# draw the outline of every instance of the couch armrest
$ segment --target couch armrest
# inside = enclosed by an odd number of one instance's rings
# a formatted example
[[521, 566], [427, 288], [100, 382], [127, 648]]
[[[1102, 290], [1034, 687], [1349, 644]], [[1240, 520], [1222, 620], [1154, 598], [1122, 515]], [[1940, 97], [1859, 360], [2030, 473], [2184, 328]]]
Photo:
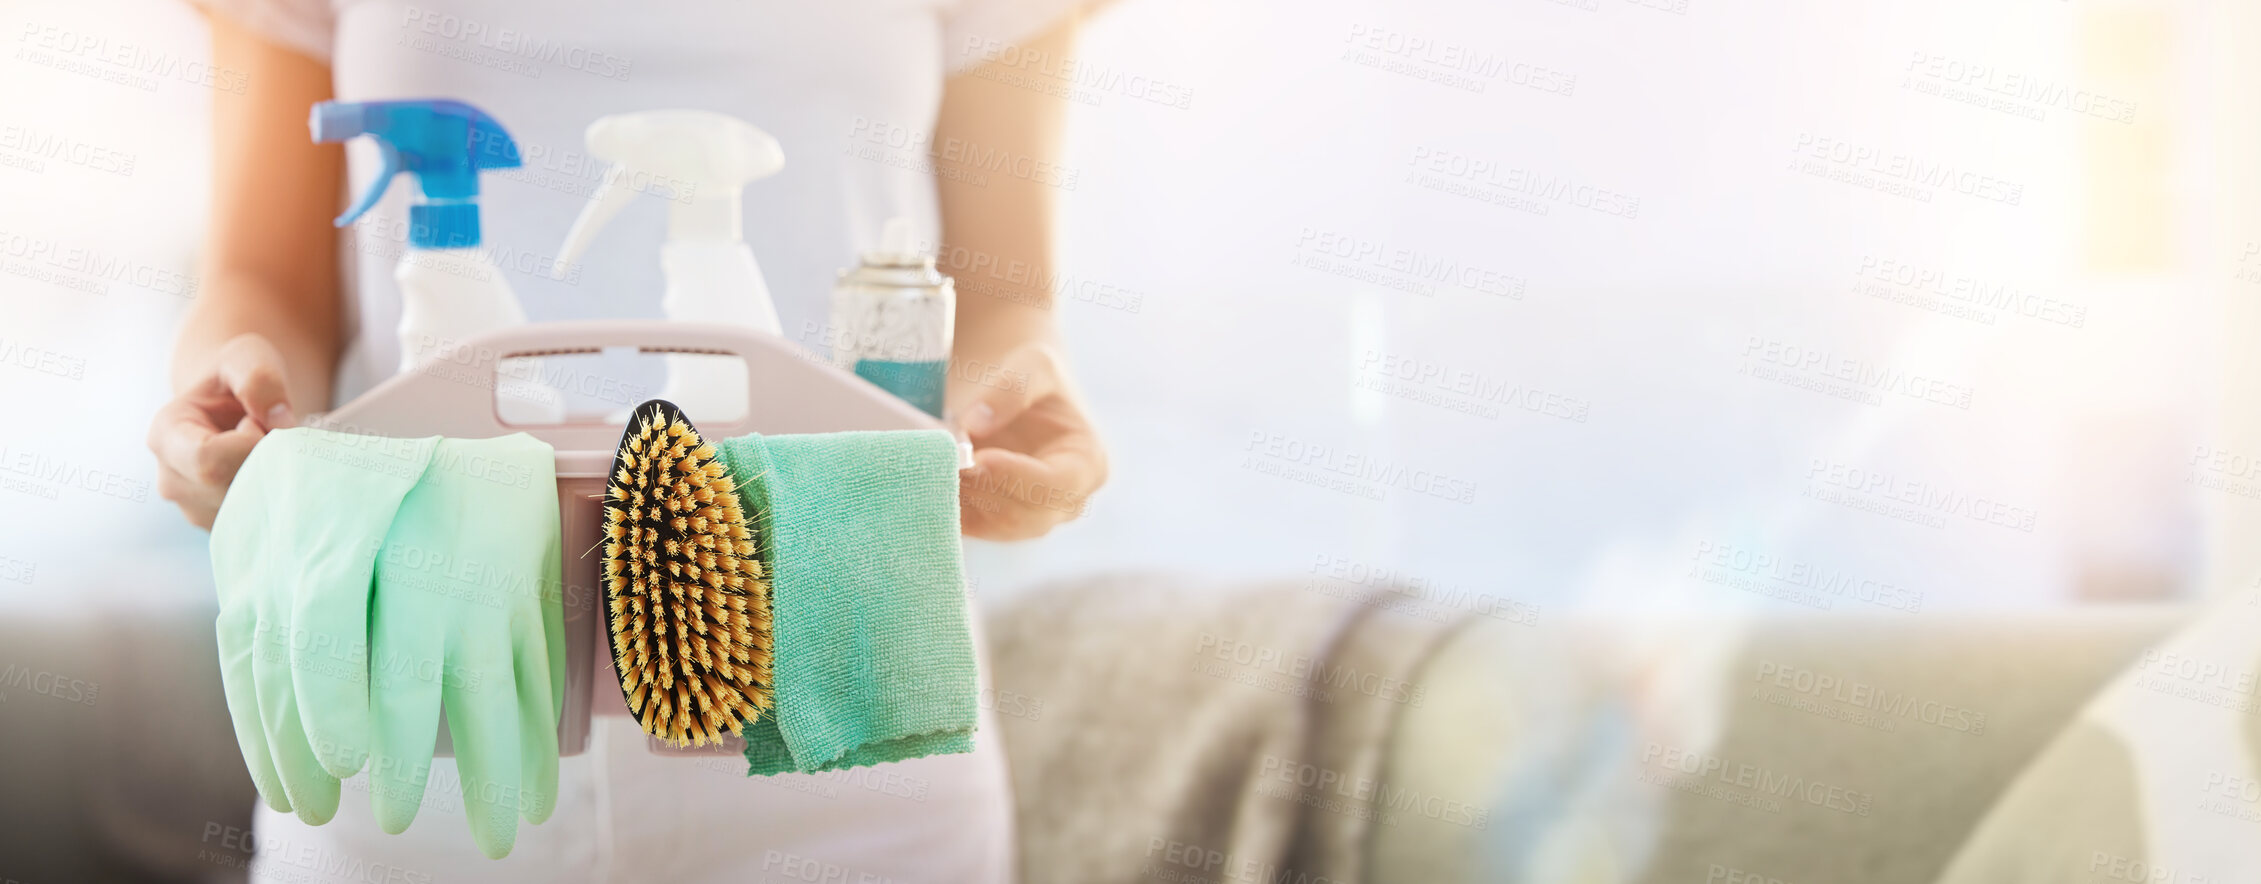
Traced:
[[[1374, 831], [1369, 881], [1555, 880], [1723, 881], [1713, 867], [1781, 881], [1930, 882], [2012, 778], [2098, 688], [2181, 620], [2180, 609], [2113, 608], [2060, 613], [1878, 617], [1828, 615], [1670, 624], [1483, 622], [1457, 635], [1428, 662], [1418, 678], [1427, 702], [1406, 710], [1389, 748], [1385, 784], [1405, 805]], [[1714, 649], [1667, 657], [1647, 671], [1625, 664], [1625, 648], [1677, 644]]]

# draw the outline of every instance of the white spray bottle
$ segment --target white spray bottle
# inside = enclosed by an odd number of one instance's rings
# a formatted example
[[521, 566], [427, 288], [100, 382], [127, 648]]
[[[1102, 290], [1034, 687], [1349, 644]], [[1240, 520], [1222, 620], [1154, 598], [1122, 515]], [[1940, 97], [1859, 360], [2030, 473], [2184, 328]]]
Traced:
[[[482, 240], [478, 202], [480, 170], [519, 167], [518, 146], [496, 120], [477, 108], [458, 101], [436, 99], [359, 102], [320, 101], [310, 111], [310, 128], [315, 142], [333, 142], [369, 135], [381, 149], [382, 167], [362, 197], [334, 223], [346, 227], [377, 203], [399, 172], [416, 176], [421, 191], [410, 207], [408, 248], [396, 267], [395, 277], [402, 303], [399, 370], [405, 372], [448, 348], [485, 333], [526, 323], [526, 316], [498, 266], [479, 247]], [[539, 362], [524, 360], [507, 367], [497, 386], [496, 411], [508, 424], [560, 423], [565, 411], [560, 393], [538, 380]]]
[[[660, 252], [666, 287], [661, 305], [669, 320], [732, 324], [783, 334], [776, 309], [750, 247], [743, 239], [742, 188], [783, 168], [781, 145], [767, 133], [735, 117], [701, 110], [660, 110], [607, 116], [591, 124], [585, 135], [590, 154], [612, 163], [593, 198], [569, 230], [552, 273], [561, 276], [595, 236], [639, 191], [667, 190], [672, 193], [667, 240]], [[659, 397], [676, 403], [692, 416], [721, 416], [742, 412], [747, 400], [745, 369], [733, 358], [671, 353], [667, 358], [668, 377]]]

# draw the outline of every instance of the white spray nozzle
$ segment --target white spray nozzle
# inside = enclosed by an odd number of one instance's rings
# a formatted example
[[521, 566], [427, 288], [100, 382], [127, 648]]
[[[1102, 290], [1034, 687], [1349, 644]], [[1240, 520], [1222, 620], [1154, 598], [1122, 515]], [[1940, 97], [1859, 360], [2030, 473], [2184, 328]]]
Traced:
[[896, 216], [888, 219], [883, 225], [880, 236], [878, 250], [883, 253], [892, 254], [903, 254], [911, 252], [913, 248], [910, 219], [902, 216]]
[[874, 248], [863, 253], [863, 259], [866, 264], [884, 266], [915, 266], [923, 263], [934, 253], [932, 248], [914, 239], [912, 223], [908, 217], [896, 215], [883, 222], [878, 240]]
[[777, 139], [745, 121], [715, 112], [695, 110], [662, 110], [606, 116], [592, 123], [584, 135], [591, 154], [612, 164], [591, 200], [569, 230], [551, 272], [560, 280], [597, 234], [638, 192], [660, 192], [672, 198], [669, 240], [741, 240], [741, 190], [746, 184], [780, 171], [785, 160]]

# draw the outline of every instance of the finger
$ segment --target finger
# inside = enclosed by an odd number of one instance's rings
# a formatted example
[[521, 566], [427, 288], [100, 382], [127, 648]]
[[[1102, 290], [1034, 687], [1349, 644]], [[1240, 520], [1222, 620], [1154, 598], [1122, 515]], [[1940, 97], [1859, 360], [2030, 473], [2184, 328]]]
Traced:
[[218, 355], [217, 374], [246, 414], [267, 430], [296, 426], [296, 414], [289, 402], [283, 375], [283, 362], [280, 352], [263, 337], [247, 335], [230, 340]]
[[264, 434], [246, 420], [240, 422], [236, 430], [206, 437], [204, 448], [195, 458], [209, 464], [207, 471], [213, 473], [218, 481], [198, 481], [182, 474], [161, 460], [159, 471], [158, 491], [163, 498], [177, 504], [190, 521], [200, 527], [210, 528], [234, 478]]
[[417, 816], [426, 792], [441, 715], [442, 684], [446, 676], [442, 655], [443, 647], [428, 624], [417, 623], [399, 601], [379, 592], [373, 600], [371, 618], [371, 741], [368, 767], [372, 810], [382, 829], [392, 835], [405, 831]]
[[1033, 404], [1059, 391], [1061, 381], [1056, 351], [1047, 344], [1033, 344], [1013, 351], [993, 366], [968, 361], [956, 367], [960, 377], [974, 378], [960, 387], [965, 397], [954, 412], [954, 422], [975, 441], [1008, 426]]
[[254, 638], [252, 664], [261, 723], [282, 786], [300, 820], [310, 825], [322, 825], [333, 817], [339, 797], [339, 781], [321, 767], [309, 742], [299, 711], [293, 684], [295, 675], [290, 646], [296, 641], [291, 624], [262, 620]]
[[[563, 621], [564, 589], [557, 526], [546, 523], [539, 528], [547, 542], [540, 551], [541, 631], [537, 636], [522, 630], [515, 649], [522, 728], [527, 741], [522, 750], [522, 777], [527, 795], [521, 816], [536, 825], [548, 820], [555, 807], [558, 771], [557, 727], [563, 702], [566, 656]], [[555, 522], [554, 513], [546, 522]]]
[[223, 609], [216, 621], [216, 635], [220, 658], [224, 695], [248, 774], [269, 808], [278, 812], [290, 812], [292, 808], [274, 765], [261, 722], [253, 667], [255, 619], [248, 607], [231, 606]]
[[195, 483], [180, 475], [168, 466], [160, 465], [157, 485], [157, 489], [161, 497], [176, 504], [186, 517], [198, 527], [209, 530], [214, 523], [222, 492], [214, 487]]
[[465, 815], [475, 842], [486, 855], [496, 860], [508, 855], [514, 843], [520, 813], [521, 759], [520, 709], [508, 650], [484, 642], [452, 644], [447, 655], [452, 668], [461, 668], [443, 680], [443, 693], [450, 736], [456, 753]]
[[[328, 555], [312, 557], [301, 566], [290, 602], [294, 635], [290, 647], [294, 691], [316, 759], [330, 775], [343, 779], [361, 770], [369, 753], [371, 723], [369, 707], [369, 606], [378, 549], [364, 542], [357, 547], [333, 549]], [[307, 450], [307, 435], [286, 433], [274, 436], [272, 456], [302, 456]], [[369, 494], [353, 500], [366, 513], [374, 513], [382, 499]], [[236, 433], [260, 434], [247, 416]], [[223, 434], [214, 442], [219, 445], [233, 434]], [[385, 523], [380, 521], [367, 526], [372, 529]], [[345, 492], [343, 485], [329, 490]]]
[[147, 444], [162, 464], [191, 479], [200, 478], [203, 471], [201, 451], [206, 440], [222, 431], [208, 413], [183, 400], [174, 400], [161, 408], [153, 418]]
[[[515, 664], [520, 764], [520, 817], [535, 825], [547, 820], [554, 809], [558, 775], [557, 698], [553, 688], [553, 658], [562, 663], [563, 642], [551, 643], [546, 622], [542, 634], [521, 634], [515, 644]], [[562, 640], [562, 620], [557, 635]], [[545, 601], [545, 607], [558, 607]]]
[[180, 391], [177, 400], [209, 416], [212, 423], [218, 427], [231, 425], [244, 416], [241, 405], [218, 373], [216, 367], [197, 382]]
[[371, 725], [369, 706], [367, 618], [374, 557], [341, 554], [318, 557], [310, 562], [294, 598], [292, 619], [304, 637], [291, 643], [293, 687], [316, 758], [330, 775], [344, 779], [361, 770], [368, 757]]
[[961, 472], [960, 500], [963, 530], [974, 538], [993, 540], [1022, 540], [1041, 536], [1055, 526], [1080, 514], [1082, 497], [1068, 470], [1030, 455], [1001, 448], [986, 448], [975, 451], [975, 468]]
[[223, 499], [227, 489], [251, 453], [265, 436], [265, 432], [245, 421], [236, 428], [207, 437], [197, 454], [201, 472], [190, 475], [212, 489]]

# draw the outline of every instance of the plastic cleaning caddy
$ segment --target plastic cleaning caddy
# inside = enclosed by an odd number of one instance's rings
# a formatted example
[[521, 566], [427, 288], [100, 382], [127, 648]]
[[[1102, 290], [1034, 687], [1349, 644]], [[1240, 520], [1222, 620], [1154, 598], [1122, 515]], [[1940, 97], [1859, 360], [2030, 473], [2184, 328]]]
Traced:
[[[498, 415], [494, 387], [464, 381], [465, 371], [492, 378], [503, 360], [632, 349], [646, 353], [736, 357], [744, 363], [745, 414], [734, 420], [700, 420], [701, 431], [720, 440], [755, 432], [772, 435], [862, 430], [941, 429], [941, 423], [881, 388], [836, 367], [785, 339], [748, 328], [656, 321], [576, 321], [508, 328], [462, 341], [334, 411], [309, 419], [310, 426], [384, 436], [483, 438], [524, 431], [554, 446], [562, 539], [564, 609], [567, 649], [567, 684], [559, 725], [560, 755], [577, 755], [587, 749], [591, 715], [628, 716], [603, 633], [598, 543], [603, 525], [602, 491], [620, 439], [620, 425], [594, 416], [545, 425], [505, 425]], [[717, 747], [677, 749], [649, 740], [652, 752], [671, 755], [739, 755], [744, 742], [733, 736]], [[437, 752], [453, 754], [443, 727]], [[966, 466], [971, 454], [961, 446], [960, 467]]]

